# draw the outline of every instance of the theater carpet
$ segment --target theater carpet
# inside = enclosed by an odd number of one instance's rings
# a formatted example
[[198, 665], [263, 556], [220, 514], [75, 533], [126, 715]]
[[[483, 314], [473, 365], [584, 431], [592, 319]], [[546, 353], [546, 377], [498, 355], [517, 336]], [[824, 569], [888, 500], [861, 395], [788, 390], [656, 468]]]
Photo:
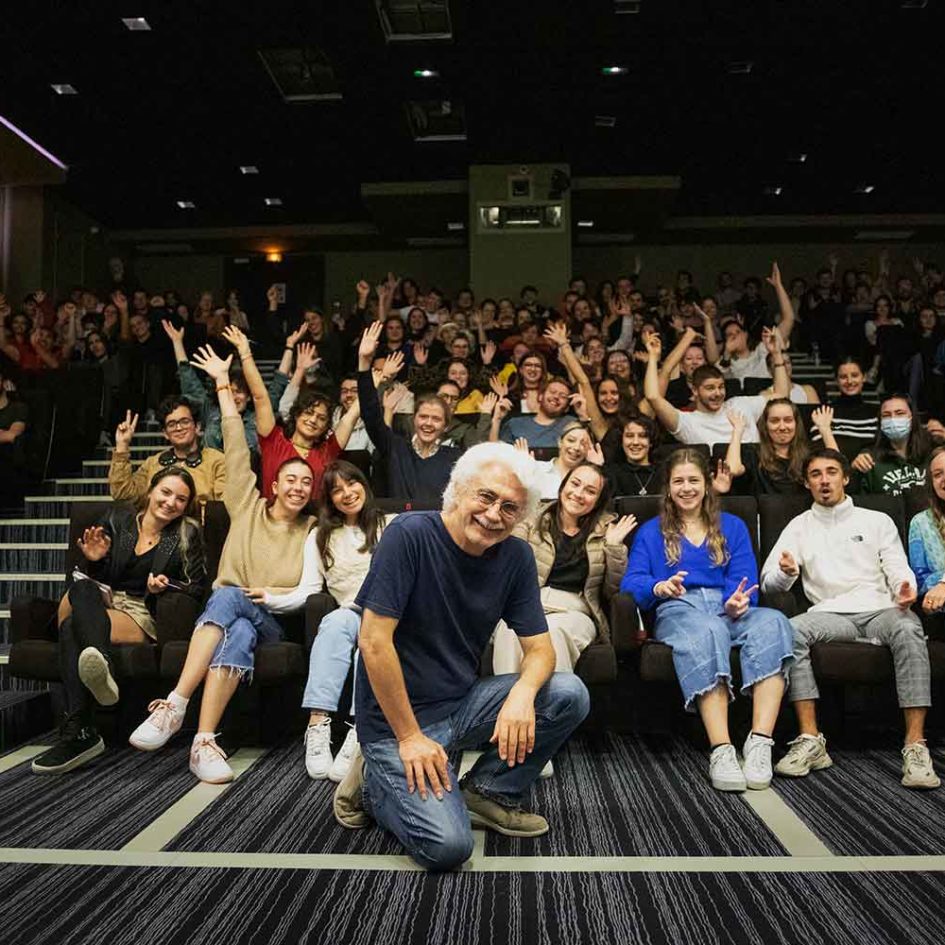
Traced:
[[4, 905], [3, 930], [6, 941], [45, 945], [181, 945], [198, 942], [202, 945], [328, 943], [335, 945], [590, 945], [655, 945], [829, 942], [833, 945], [929, 945], [945, 925], [945, 878], [935, 873], [622, 873], [462, 873], [439, 876], [400, 872], [163, 868], [62, 867], [13, 865], [0, 868]]
[[486, 834], [486, 855], [519, 856], [760, 856], [785, 854], [782, 846], [739, 796], [713, 790], [707, 778], [708, 758], [681, 738], [624, 736], [609, 734], [589, 741], [584, 738], [573, 738], [554, 760], [555, 777], [540, 780], [535, 788], [533, 809], [548, 818], [552, 828], [547, 835], [533, 840], [508, 838], [492, 833]]
[[[835, 765], [799, 779], [775, 778], [773, 787], [831, 850], [836, 855], [941, 855], [945, 848], [945, 789], [926, 791], [905, 790], [901, 785], [901, 757], [896, 746], [879, 750], [829, 750]], [[938, 750], [932, 754], [939, 774], [945, 774], [945, 752]]]
[[66, 776], [32, 774], [29, 763], [21, 764], [0, 774], [0, 847], [30, 847], [78, 849], [119, 849], [198, 783], [188, 769], [189, 746], [184, 746], [151, 754], [126, 747], [110, 749], [86, 766]]

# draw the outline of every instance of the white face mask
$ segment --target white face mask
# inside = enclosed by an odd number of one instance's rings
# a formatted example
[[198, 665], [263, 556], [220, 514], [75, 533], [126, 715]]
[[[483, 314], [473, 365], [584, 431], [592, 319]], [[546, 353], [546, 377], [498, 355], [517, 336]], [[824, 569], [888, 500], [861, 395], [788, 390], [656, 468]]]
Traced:
[[911, 418], [893, 417], [891, 418], [883, 418], [880, 425], [881, 431], [886, 437], [892, 441], [901, 441], [907, 439], [911, 431], [912, 422]]

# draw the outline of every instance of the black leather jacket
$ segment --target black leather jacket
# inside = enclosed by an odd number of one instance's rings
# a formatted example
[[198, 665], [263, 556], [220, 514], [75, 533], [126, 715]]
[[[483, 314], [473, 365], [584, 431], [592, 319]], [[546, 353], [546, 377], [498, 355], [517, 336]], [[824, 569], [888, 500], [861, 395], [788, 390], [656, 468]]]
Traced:
[[[206, 571], [203, 538], [201, 528], [191, 519], [181, 518], [162, 531], [153, 562], [153, 574], [165, 574], [170, 581], [183, 587], [183, 591], [165, 590], [161, 596], [182, 592], [202, 604], [208, 589], [208, 577]], [[111, 586], [120, 578], [134, 557], [134, 549], [138, 539], [137, 512], [133, 506], [123, 503], [114, 506], [97, 524], [104, 528], [112, 543], [108, 555], [99, 562], [85, 561], [85, 572], [94, 579]], [[157, 597], [149, 592], [145, 597], [145, 603], [152, 615], [156, 613]]]

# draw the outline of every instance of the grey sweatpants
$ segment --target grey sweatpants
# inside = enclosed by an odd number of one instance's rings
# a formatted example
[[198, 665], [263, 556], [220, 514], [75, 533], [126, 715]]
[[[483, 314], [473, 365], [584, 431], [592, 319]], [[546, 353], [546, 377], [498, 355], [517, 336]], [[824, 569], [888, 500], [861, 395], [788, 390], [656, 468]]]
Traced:
[[789, 694], [790, 701], [817, 699], [819, 694], [810, 659], [810, 647], [816, 643], [832, 641], [863, 641], [865, 646], [874, 641], [890, 647], [893, 658], [899, 706], [903, 708], [931, 706], [930, 667], [927, 645], [921, 622], [915, 613], [894, 607], [879, 611], [851, 614], [823, 612], [808, 612], [790, 619], [794, 630], [794, 665], [791, 672]]

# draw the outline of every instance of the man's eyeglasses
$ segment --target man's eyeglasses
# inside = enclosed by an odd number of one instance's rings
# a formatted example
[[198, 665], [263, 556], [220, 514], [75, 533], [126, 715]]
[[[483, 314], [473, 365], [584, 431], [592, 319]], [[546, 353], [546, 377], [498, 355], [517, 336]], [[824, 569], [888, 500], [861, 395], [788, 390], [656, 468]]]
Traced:
[[194, 420], [190, 418], [184, 418], [179, 420], [171, 420], [166, 422], [164, 428], [167, 431], [172, 432], [179, 429], [186, 429], [194, 425]]
[[498, 505], [498, 510], [501, 517], [507, 520], [512, 520], [518, 517], [521, 513], [521, 509], [518, 504], [510, 501], [502, 501], [498, 495], [489, 490], [483, 489], [479, 489], [474, 494], [474, 498], [478, 506], [484, 511]]

